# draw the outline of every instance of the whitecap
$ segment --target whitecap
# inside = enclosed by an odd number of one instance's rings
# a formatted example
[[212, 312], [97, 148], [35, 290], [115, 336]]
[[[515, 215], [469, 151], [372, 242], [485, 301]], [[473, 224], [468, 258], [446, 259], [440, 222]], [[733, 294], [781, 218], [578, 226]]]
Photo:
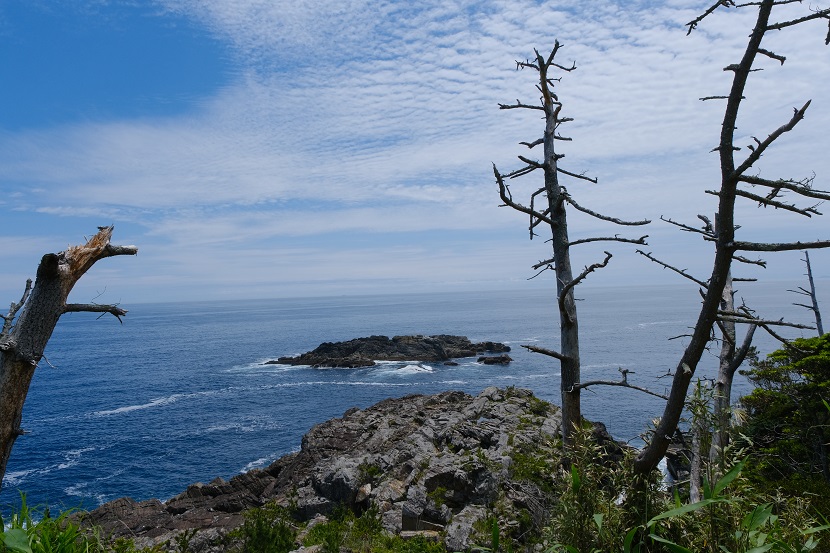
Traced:
[[174, 394], [170, 396], [152, 399], [148, 403], [126, 406], [114, 409], [98, 411], [94, 412], [93, 415], [98, 416], [106, 416], [124, 413], [151, 408], [172, 403], [176, 401], [182, 397], [182, 394]]
[[429, 373], [433, 373], [434, 369], [428, 365], [412, 364], [408, 364], [404, 366], [399, 368], [395, 372], [398, 374], [408, 374]]
[[93, 447], [80, 448], [82, 449], [71, 450], [64, 453], [64, 462], [57, 465], [57, 469], [61, 470], [69, 468], [78, 464], [80, 458], [82, 454], [90, 451], [94, 451], [96, 449]]
[[19, 487], [22, 482], [31, 474], [43, 474], [49, 471], [45, 469], [37, 470], [39, 469], [27, 469], [29, 470], [15, 471], [6, 473], [4, 477], [3, 487]]
[[243, 467], [240, 473], [245, 473], [257, 468], [261, 468], [266, 466], [273, 462], [276, 458], [276, 456], [266, 456], [250, 462]]

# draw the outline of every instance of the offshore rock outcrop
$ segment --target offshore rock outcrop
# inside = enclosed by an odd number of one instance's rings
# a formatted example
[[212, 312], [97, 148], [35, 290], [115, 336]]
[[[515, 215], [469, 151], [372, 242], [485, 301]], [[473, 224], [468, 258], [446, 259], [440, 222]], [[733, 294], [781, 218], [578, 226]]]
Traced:
[[138, 502], [123, 497], [86, 514], [85, 524], [101, 526], [104, 535], [130, 537], [140, 546], [163, 544], [172, 552], [175, 537], [186, 531], [196, 532], [190, 540], [190, 552], [223, 551], [222, 537], [242, 524], [244, 510], [273, 502], [290, 508], [300, 523], [331, 512], [340, 504], [359, 511], [376, 507], [386, 531], [405, 534], [420, 533], [441, 537], [450, 551], [469, 550], [486, 517], [495, 517], [512, 535], [519, 536], [544, 523], [551, 504], [558, 456], [556, 444], [562, 418], [557, 407], [534, 397], [529, 390], [490, 387], [476, 397], [458, 391], [428, 396], [417, 395], [385, 400], [367, 409], [352, 408], [341, 417], [316, 425], [303, 437], [300, 451], [282, 457], [267, 468], [254, 470], [227, 481], [218, 478], [208, 484], [196, 484], [164, 503], [156, 499]]
[[315, 367], [350, 368], [373, 366], [376, 361], [410, 361], [445, 362], [455, 358], [471, 357], [481, 353], [502, 353], [510, 351], [510, 346], [496, 342], [472, 343], [467, 337], [450, 335], [438, 335], [430, 336], [415, 335], [411, 336], [396, 336], [392, 338], [385, 336], [372, 336], [341, 342], [326, 342], [311, 351], [295, 357], [283, 357], [265, 364], [309, 365]]

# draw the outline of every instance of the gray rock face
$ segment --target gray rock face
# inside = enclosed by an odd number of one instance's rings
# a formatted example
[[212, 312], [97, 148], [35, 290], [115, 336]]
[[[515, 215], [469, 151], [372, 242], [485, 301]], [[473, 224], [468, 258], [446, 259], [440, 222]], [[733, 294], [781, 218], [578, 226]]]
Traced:
[[558, 408], [534, 398], [529, 390], [488, 388], [476, 397], [461, 392], [446, 392], [431, 396], [413, 395], [398, 399], [387, 399], [365, 410], [351, 409], [342, 417], [317, 425], [303, 437], [300, 451], [283, 457], [264, 470], [254, 470], [227, 481], [217, 479], [208, 484], [195, 484], [165, 503], [153, 499], [139, 503], [124, 497], [86, 514], [86, 524], [101, 526], [105, 534], [130, 537], [140, 546], [163, 544], [189, 528], [198, 530], [191, 544], [191, 551], [222, 551], [217, 539], [242, 523], [244, 509], [272, 502], [291, 507], [302, 522], [330, 513], [339, 504], [358, 510], [376, 507], [386, 530], [395, 533], [438, 533], [452, 552], [468, 548], [475, 523], [489, 516], [508, 517], [522, 510], [534, 520], [543, 520], [551, 500], [541, 489], [554, 478], [554, 473], [534, 475], [535, 482], [516, 477], [521, 460], [532, 454], [554, 460], [561, 419]]
[[417, 336], [396, 336], [392, 338], [384, 336], [371, 336], [337, 343], [325, 342], [312, 351], [296, 357], [282, 357], [274, 361], [269, 361], [265, 364], [309, 365], [315, 367], [327, 367], [350, 368], [373, 366], [375, 361], [425, 361], [434, 362], [449, 361], [454, 358], [471, 357], [483, 352], [501, 353], [510, 351], [510, 347], [496, 342], [473, 343], [466, 337], [449, 335]]

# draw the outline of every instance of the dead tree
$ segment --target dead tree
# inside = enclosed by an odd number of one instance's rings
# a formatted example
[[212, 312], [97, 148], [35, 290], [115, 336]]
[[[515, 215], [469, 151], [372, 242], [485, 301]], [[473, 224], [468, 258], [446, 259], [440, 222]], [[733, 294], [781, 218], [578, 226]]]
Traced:
[[0, 339], [0, 485], [15, 441], [23, 433], [21, 429], [22, 411], [31, 380], [42, 357], [48, 341], [61, 315], [68, 312], [82, 312], [109, 313], [120, 319], [127, 312], [116, 305], [67, 303], [68, 296], [77, 281], [100, 259], [120, 255], [134, 255], [138, 252], [136, 246], [114, 246], [110, 244], [113, 227], [99, 227], [99, 232], [83, 245], [70, 247], [59, 253], [50, 253], [43, 256], [38, 268], [34, 285], [28, 279], [21, 301], [12, 304], [7, 315], [0, 315], [4, 319]]
[[811, 300], [810, 304], [793, 303], [793, 305], [803, 307], [813, 312], [815, 318], [817, 331], [820, 337], [824, 334], [821, 315], [818, 304], [815, 286], [808, 251], [804, 251], [805, 256], [804, 263], [805, 261], [807, 271], [806, 275], [808, 279], [809, 290], [799, 286], [797, 290], [787, 290], [794, 293], [806, 296]]
[[[529, 231], [531, 240], [536, 234], [537, 228], [547, 226], [550, 231], [553, 256], [534, 265], [537, 275], [547, 270], [555, 271], [557, 286], [557, 304], [560, 322], [560, 351], [530, 346], [524, 346], [530, 350], [550, 356], [560, 361], [563, 440], [566, 446], [571, 442], [571, 434], [582, 421], [580, 397], [580, 356], [577, 311], [574, 299], [574, 288], [592, 272], [607, 265], [612, 255], [606, 251], [604, 260], [587, 266], [575, 277], [572, 270], [570, 254], [571, 246], [590, 242], [611, 241], [645, 244], [646, 235], [639, 238], [622, 238], [618, 236], [596, 237], [571, 241], [568, 233], [567, 206], [598, 219], [621, 225], [643, 225], [651, 222], [646, 220], [629, 222], [600, 214], [578, 204], [561, 183], [560, 176], [580, 181], [596, 183], [596, 179], [568, 171], [559, 165], [564, 155], [556, 152], [556, 142], [571, 140], [558, 133], [560, 126], [573, 119], [561, 116], [562, 104], [553, 88], [558, 79], [551, 74], [557, 70], [566, 73], [575, 70], [575, 63], [568, 67], [555, 62], [560, 45], [557, 41], [549, 55], [545, 58], [536, 50], [534, 59], [517, 63], [517, 69], [532, 69], [538, 73], [537, 88], [541, 95], [539, 104], [526, 104], [517, 100], [515, 104], [499, 104], [500, 109], [525, 109], [543, 112], [545, 119], [543, 138], [521, 143], [529, 149], [543, 145], [543, 159], [539, 161], [523, 156], [518, 156], [524, 167], [502, 175], [494, 164], [493, 169], [503, 204], [529, 216]], [[532, 173], [540, 169], [544, 175], [544, 184], [529, 195], [529, 207], [515, 201], [507, 181]], [[543, 200], [541, 208], [536, 205], [539, 197]]]
[[[726, 102], [719, 144], [713, 150], [719, 153], [721, 181], [719, 190], [706, 191], [719, 199], [715, 225], [701, 230], [688, 225], [672, 222], [685, 230], [702, 234], [704, 239], [714, 244], [714, 257], [711, 276], [705, 283], [701, 308], [692, 334], [673, 375], [673, 382], [663, 414], [650, 441], [635, 459], [635, 470], [642, 475], [654, 470], [664, 455], [680, 420], [691, 381], [715, 325], [726, 321], [743, 322], [765, 327], [774, 322], [758, 319], [747, 309], [724, 309], [721, 304], [730, 281], [732, 262], [746, 260], [742, 252], [772, 252], [830, 247], [830, 240], [784, 243], [769, 243], [738, 240], [736, 236], [735, 205], [738, 198], [757, 202], [760, 206], [789, 211], [809, 218], [820, 214], [814, 205], [805, 207], [782, 200], [783, 193], [792, 193], [799, 199], [830, 200], [830, 192], [813, 190], [812, 178], [796, 180], [790, 178], [766, 179], [749, 173], [757, 161], [777, 139], [794, 128], [804, 117], [810, 102], [795, 110], [788, 121], [763, 139], [754, 138], [754, 143], [746, 147], [749, 153], [736, 160], [740, 148], [735, 144], [735, 131], [739, 109], [745, 96], [749, 75], [758, 70], [752, 66], [760, 56], [784, 63], [785, 57], [764, 48], [762, 44], [767, 31], [786, 29], [813, 20], [830, 20], [830, 9], [809, 11], [802, 17], [777, 22], [771, 19], [773, 7], [793, 2], [777, 0], [761, 0], [736, 6], [742, 8], [751, 7], [758, 9], [757, 18], [741, 60], [723, 69], [733, 73], [732, 85], [728, 95], [706, 97], [701, 100], [722, 100]], [[731, 0], [720, 0], [689, 24], [689, 33], [708, 16], [718, 9], [735, 6]], [[757, 194], [745, 189], [747, 185], [763, 189], [766, 193]], [[830, 43], [830, 31], [824, 43]]]

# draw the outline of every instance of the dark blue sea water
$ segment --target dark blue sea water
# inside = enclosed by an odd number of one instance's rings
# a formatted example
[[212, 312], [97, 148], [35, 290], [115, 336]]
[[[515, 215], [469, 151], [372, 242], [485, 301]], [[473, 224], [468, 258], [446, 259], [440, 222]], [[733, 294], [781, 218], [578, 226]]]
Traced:
[[[133, 305], [122, 326], [110, 317], [98, 319], [90, 314], [67, 314], [61, 319], [30, 389], [22, 424], [29, 433], [17, 440], [0, 496], [3, 513], [19, 500], [18, 490], [26, 492], [29, 504], [91, 508], [122, 496], [168, 499], [193, 482], [230, 477], [248, 469], [265, 466], [277, 458], [299, 448], [301, 436], [314, 424], [339, 415], [352, 406], [366, 407], [384, 398], [456, 389], [475, 394], [490, 385], [527, 387], [543, 398], [558, 404], [558, 366], [554, 360], [521, 349], [523, 343], [558, 348], [557, 319], [549, 291], [527, 291], [313, 298]], [[675, 366], [685, 340], [668, 338], [689, 332], [699, 300], [690, 286], [597, 288], [579, 289], [583, 379], [619, 379], [618, 366], [633, 370], [632, 381], [662, 392], [670, 380], [657, 378]], [[474, 341], [491, 340], [510, 343], [514, 362], [507, 367], [479, 365], [470, 357], [454, 367], [439, 364], [389, 363], [366, 369], [320, 369], [261, 364], [267, 360], [308, 351], [320, 343], [371, 335], [432, 334], [464, 334]], [[585, 416], [605, 422], [612, 433], [622, 439], [634, 439], [662, 409], [660, 400], [634, 391], [604, 387], [584, 394]], [[809, 312], [791, 307], [785, 284], [753, 285], [753, 301], [761, 313], [810, 322]], [[705, 359], [699, 375], [713, 375], [715, 352]], [[762, 334], [756, 342], [764, 352], [776, 349], [772, 341]], [[739, 379], [738, 391], [747, 391], [747, 384]]]

